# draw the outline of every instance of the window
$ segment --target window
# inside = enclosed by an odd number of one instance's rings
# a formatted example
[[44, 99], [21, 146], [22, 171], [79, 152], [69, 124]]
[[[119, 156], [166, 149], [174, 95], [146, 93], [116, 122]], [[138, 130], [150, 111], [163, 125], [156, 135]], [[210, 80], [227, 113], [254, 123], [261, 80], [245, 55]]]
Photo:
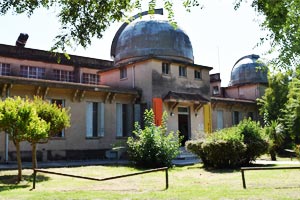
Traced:
[[4, 63], [0, 63], [0, 75], [10, 75], [10, 64]]
[[83, 73], [82, 78], [83, 76], [82, 82], [88, 84], [98, 85], [100, 81], [100, 76], [97, 74]]
[[130, 136], [133, 130], [133, 105], [131, 104], [121, 104], [117, 103], [116, 105], [117, 127], [117, 137], [125, 137]]
[[189, 108], [187, 107], [178, 107], [178, 114], [189, 114]]
[[26, 66], [21, 65], [20, 71], [20, 75], [23, 77], [30, 78], [40, 79], [44, 79], [45, 77], [45, 68], [38, 67]]
[[237, 125], [240, 121], [240, 115], [239, 117], [240, 113], [238, 111], [234, 111], [233, 114], [233, 125]]
[[170, 73], [170, 64], [168, 63], [162, 63], [162, 74], [167, 75], [171, 74]]
[[[60, 108], [66, 107], [65, 106], [65, 101], [61, 99], [51, 99], [51, 103], [54, 104], [55, 104]], [[62, 138], [66, 135], [64, 135], [64, 130], [62, 130], [59, 132], [54, 136], [52, 137]]]
[[202, 79], [202, 77], [201, 70], [195, 70], [194, 73], [194, 78], [197, 79]]
[[127, 68], [124, 68], [120, 69], [120, 79], [124, 79], [127, 78]]
[[223, 111], [221, 110], [217, 110], [217, 129], [219, 130], [224, 128], [223, 119]]
[[248, 112], [248, 113], [247, 117], [251, 119], [252, 121], [254, 118], [254, 113], [252, 112]]
[[54, 80], [61, 81], [70, 82], [74, 82], [74, 72], [72, 71], [68, 71], [64, 70], [54, 69], [53, 72]]
[[184, 77], [188, 76], [187, 75], [186, 67], [182, 66], [179, 66], [179, 76]]
[[87, 102], [86, 117], [86, 136], [87, 138], [98, 137], [103, 137], [104, 135], [104, 103], [98, 102]]
[[219, 87], [217, 86], [213, 86], [213, 95], [218, 95], [219, 93]]

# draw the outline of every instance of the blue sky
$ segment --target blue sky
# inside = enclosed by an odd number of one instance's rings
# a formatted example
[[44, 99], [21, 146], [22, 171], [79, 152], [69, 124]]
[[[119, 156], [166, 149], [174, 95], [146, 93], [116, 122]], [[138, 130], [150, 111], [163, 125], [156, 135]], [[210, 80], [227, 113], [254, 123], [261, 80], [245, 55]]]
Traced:
[[[230, 72], [235, 62], [241, 57], [250, 54], [257, 54], [266, 59], [270, 59], [270, 55], [263, 55], [271, 47], [267, 44], [255, 48], [261, 37], [265, 37], [266, 33], [260, 30], [259, 23], [262, 19], [249, 4], [244, 4], [236, 12], [233, 7], [233, 0], [202, 0], [204, 8], [196, 7], [192, 9], [191, 13], [186, 12], [181, 5], [175, 5], [175, 19], [179, 25], [189, 36], [193, 46], [195, 63], [197, 64], [209, 66], [214, 68], [211, 73], [221, 72], [222, 86], [227, 86], [230, 78]], [[59, 32], [59, 24], [54, 10], [51, 11], [40, 9], [29, 18], [25, 15], [14, 15], [8, 14], [4, 16], [0, 16], [0, 23], [2, 28], [0, 32], [0, 43], [5, 44], [14, 45], [19, 33], [23, 32], [29, 34], [29, 38], [25, 47], [45, 50], [49, 50], [53, 44], [53, 39]], [[122, 23], [120, 22], [112, 25], [104, 34], [103, 39], [93, 39], [91, 45], [86, 49], [79, 47], [72, 49], [68, 49], [68, 53], [78, 55], [110, 60], [110, 47], [114, 34]]]

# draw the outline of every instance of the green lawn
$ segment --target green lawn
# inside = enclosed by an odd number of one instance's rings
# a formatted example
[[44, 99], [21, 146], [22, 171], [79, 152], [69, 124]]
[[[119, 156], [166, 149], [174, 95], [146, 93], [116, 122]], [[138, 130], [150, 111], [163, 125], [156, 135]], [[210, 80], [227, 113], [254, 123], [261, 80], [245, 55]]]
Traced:
[[[114, 180], [99, 182], [39, 173], [37, 178], [36, 189], [32, 191], [32, 170], [23, 170], [25, 180], [19, 184], [15, 184], [16, 170], [10, 171], [0, 171], [0, 199], [28, 199], [32, 200], [37, 199], [127, 199], [185, 199], [189, 200], [194, 199], [300, 199], [300, 170], [245, 171], [247, 186], [247, 190], [243, 189], [240, 171], [220, 170], [206, 171], [201, 164], [187, 167], [177, 167], [169, 171], [169, 189], [165, 190], [165, 172], [157, 172]], [[118, 166], [90, 166], [88, 167], [64, 168], [52, 168], [47, 170], [57, 172], [98, 178], [102, 178], [136, 172], [139, 170], [128, 167]]]

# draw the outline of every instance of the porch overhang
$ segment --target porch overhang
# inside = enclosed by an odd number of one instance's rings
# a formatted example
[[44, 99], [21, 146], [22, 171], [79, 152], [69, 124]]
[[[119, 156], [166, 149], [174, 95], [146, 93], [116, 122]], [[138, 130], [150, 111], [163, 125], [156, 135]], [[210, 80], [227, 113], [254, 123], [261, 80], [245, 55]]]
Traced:
[[200, 94], [192, 93], [185, 93], [169, 91], [168, 93], [163, 99], [164, 102], [168, 103], [169, 107], [170, 110], [173, 111], [179, 103], [193, 103], [194, 109], [195, 113], [196, 112], [201, 109], [201, 107], [205, 104], [211, 102]]

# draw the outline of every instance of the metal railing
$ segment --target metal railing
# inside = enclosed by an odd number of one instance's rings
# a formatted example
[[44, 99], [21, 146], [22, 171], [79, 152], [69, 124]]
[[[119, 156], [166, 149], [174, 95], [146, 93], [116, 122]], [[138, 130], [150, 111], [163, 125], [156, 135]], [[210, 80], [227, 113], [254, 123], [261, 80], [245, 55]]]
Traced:
[[296, 166], [292, 167], [243, 167], [241, 168], [242, 180], [243, 184], [243, 188], [246, 189], [246, 183], [244, 171], [249, 170], [277, 170], [292, 169], [300, 169], [300, 166]]
[[96, 178], [87, 177], [75, 175], [66, 174], [62, 173], [54, 172], [38, 169], [34, 169], [33, 178], [33, 185], [32, 189], [35, 189], [36, 181], [36, 177], [38, 172], [41, 173], [46, 173], [51, 174], [64, 176], [83, 179], [89, 180], [100, 181], [104, 181], [116, 179], [122, 178], [139, 175], [149, 173], [160, 171], [165, 171], [166, 188], [167, 190], [169, 186], [168, 175], [168, 167], [161, 167], [163, 168], [159, 168], [148, 170], [144, 170], [146, 171], [139, 172], [123, 175], [116, 176], [105, 178], [100, 179]]

